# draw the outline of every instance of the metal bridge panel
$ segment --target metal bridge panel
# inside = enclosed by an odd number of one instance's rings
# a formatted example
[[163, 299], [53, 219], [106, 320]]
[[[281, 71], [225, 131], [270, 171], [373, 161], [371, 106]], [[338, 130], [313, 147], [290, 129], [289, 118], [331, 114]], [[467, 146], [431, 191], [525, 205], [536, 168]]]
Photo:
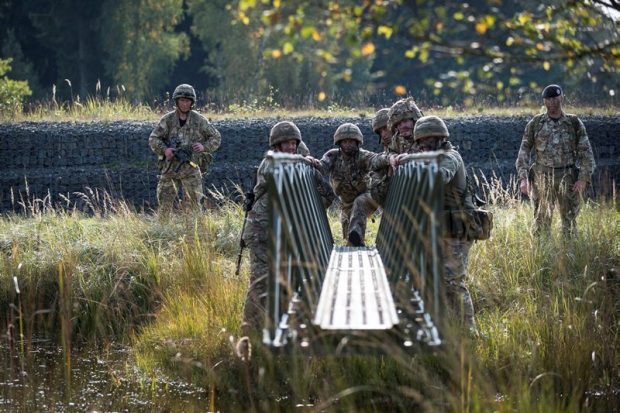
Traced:
[[314, 320], [314, 324], [326, 330], [388, 330], [398, 323], [398, 316], [383, 264], [376, 248], [365, 248], [335, 247], [332, 252], [325, 277]]

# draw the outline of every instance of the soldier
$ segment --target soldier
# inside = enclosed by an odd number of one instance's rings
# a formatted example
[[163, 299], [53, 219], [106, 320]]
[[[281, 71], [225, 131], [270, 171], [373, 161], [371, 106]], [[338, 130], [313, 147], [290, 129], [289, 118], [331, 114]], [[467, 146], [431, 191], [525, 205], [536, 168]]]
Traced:
[[338, 127], [334, 135], [334, 144], [340, 147], [336, 149], [332, 149], [325, 153], [320, 161], [323, 173], [330, 176], [331, 184], [335, 193], [341, 201], [341, 210], [340, 219], [342, 227], [343, 239], [348, 240], [350, 245], [363, 247], [365, 234], [367, 217], [376, 209], [376, 204], [372, 199], [367, 189], [367, 175], [370, 171], [389, 166], [389, 160], [387, 156], [382, 156], [360, 148], [363, 143], [363, 136], [359, 128], [351, 123], [344, 123]]
[[[516, 162], [521, 192], [528, 194], [531, 189], [535, 210], [534, 234], [549, 233], [555, 202], [558, 202], [561, 216], [563, 232], [566, 237], [575, 234], [577, 217], [579, 210], [580, 198], [591, 178], [595, 165], [592, 149], [583, 123], [574, 115], [564, 113], [562, 107], [564, 96], [560, 86], [551, 84], [543, 89], [542, 96], [547, 111], [534, 117], [526, 126]], [[530, 152], [535, 149], [536, 159], [530, 167]]]
[[157, 191], [157, 195], [160, 212], [167, 213], [171, 211], [174, 202], [177, 198], [178, 189], [183, 188], [184, 197], [192, 208], [200, 209], [200, 202], [203, 196], [203, 185], [202, 174], [206, 172], [212, 158], [211, 154], [220, 146], [221, 138], [220, 134], [209, 122], [204, 116], [192, 109], [196, 99], [196, 94], [194, 88], [187, 84], [181, 84], [174, 89], [173, 96], [176, 106], [175, 110], [163, 116], [150, 135], [149, 144], [151, 148], [158, 156], [158, 166], [160, 173]]
[[[398, 154], [394, 145], [395, 141], [392, 138], [392, 131], [388, 128], [389, 112], [389, 108], [383, 108], [376, 113], [372, 121], [372, 129], [379, 137], [379, 143], [382, 144], [384, 149], [383, 154], [387, 155]], [[369, 173], [369, 181], [368, 188], [371, 196], [378, 206], [383, 206], [386, 198], [389, 185], [389, 168], [383, 168]]]
[[406, 98], [395, 102], [390, 108], [388, 114], [388, 129], [393, 133], [392, 142], [393, 151], [397, 153], [411, 153], [415, 151], [413, 133], [414, 127], [416, 123], [423, 115], [412, 98]]
[[472, 196], [467, 186], [467, 176], [465, 166], [461, 156], [452, 144], [447, 140], [449, 133], [443, 120], [435, 116], [425, 116], [418, 119], [415, 125], [413, 133], [416, 146], [420, 152], [441, 150], [445, 152], [439, 157], [439, 171], [444, 183], [444, 205], [446, 220], [446, 232], [442, 239], [441, 251], [444, 270], [444, 279], [448, 301], [453, 311], [460, 315], [465, 326], [472, 332], [476, 331], [473, 305], [469, 290], [465, 283], [467, 272], [468, 255], [472, 242], [467, 231], [468, 226], [464, 212], [474, 210]]
[[[254, 196], [254, 201], [248, 214], [242, 238], [245, 244], [250, 248], [250, 285], [246, 297], [243, 315], [242, 332], [246, 335], [258, 330], [262, 323], [265, 315], [266, 283], [266, 278], [269, 272], [269, 266], [267, 246], [268, 236], [268, 223], [269, 219], [266, 174], [268, 162], [264, 158], [257, 171], [257, 180], [253, 190]], [[298, 145], [302, 142], [300, 130], [293, 122], [283, 121], [273, 126], [270, 132], [269, 143], [271, 150], [291, 154], [296, 154], [298, 150]], [[318, 164], [318, 160], [313, 158], [300, 156], [300, 159], [305, 159], [312, 165]], [[322, 203], [327, 204], [324, 198]], [[325, 195], [319, 191], [322, 197]]]

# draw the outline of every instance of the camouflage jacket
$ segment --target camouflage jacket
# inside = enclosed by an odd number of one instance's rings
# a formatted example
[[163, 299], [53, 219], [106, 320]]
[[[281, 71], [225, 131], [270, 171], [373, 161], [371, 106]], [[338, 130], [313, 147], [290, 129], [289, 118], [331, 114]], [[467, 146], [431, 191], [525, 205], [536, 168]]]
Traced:
[[472, 209], [474, 208], [473, 202], [471, 198], [467, 193], [467, 175], [464, 162], [461, 156], [454, 146], [449, 141], [445, 141], [441, 145], [439, 149], [445, 151], [439, 157], [438, 169], [444, 183], [444, 209], [449, 210]]
[[554, 120], [545, 113], [536, 116], [527, 124], [525, 130], [516, 162], [516, 167], [519, 179], [527, 178], [530, 166], [531, 149], [535, 149], [535, 165], [550, 168], [561, 168], [575, 165], [579, 168], [579, 180], [589, 182], [595, 166], [593, 152], [583, 123], [574, 115], [563, 113], [559, 120]]
[[267, 190], [266, 173], [269, 165], [265, 157], [257, 169], [256, 183], [253, 189], [254, 197], [254, 202], [251, 209], [248, 213], [244, 232], [241, 237], [247, 242], [257, 241], [262, 242], [267, 241], [267, 228], [269, 219], [268, 210], [268, 198], [266, 195]]
[[412, 137], [408, 139], [401, 136], [398, 131], [397, 131], [392, 138], [392, 142], [390, 146], [390, 150], [395, 153], [399, 154], [404, 153], [412, 153], [416, 152], [415, 147], [415, 143]]
[[[181, 128], [177, 111], [175, 110], [164, 115], [149, 136], [149, 145], [153, 151], [158, 155], [158, 166], [161, 171], [172, 171], [176, 169], [179, 161], [175, 158], [169, 162], [165, 158], [164, 151], [176, 141], [177, 147], [186, 146], [190, 146], [194, 143], [199, 143], [203, 144], [205, 151], [201, 153], [192, 152], [192, 162], [200, 167], [201, 173], [205, 173], [212, 158], [212, 153], [219, 148], [221, 142], [221, 138], [220, 134], [203, 115], [193, 110], [188, 113], [188, 117], [186, 122]], [[183, 170], [192, 167], [190, 164], [186, 164], [181, 167]]]
[[375, 170], [389, 166], [389, 158], [384, 154], [377, 154], [363, 149], [359, 149], [356, 155], [350, 157], [343, 154], [340, 149], [331, 149], [323, 155], [320, 161], [321, 165], [322, 173], [330, 176], [331, 184], [335, 194], [340, 198], [342, 202], [351, 203], [359, 195], [367, 191], [368, 180], [367, 175], [371, 170]]

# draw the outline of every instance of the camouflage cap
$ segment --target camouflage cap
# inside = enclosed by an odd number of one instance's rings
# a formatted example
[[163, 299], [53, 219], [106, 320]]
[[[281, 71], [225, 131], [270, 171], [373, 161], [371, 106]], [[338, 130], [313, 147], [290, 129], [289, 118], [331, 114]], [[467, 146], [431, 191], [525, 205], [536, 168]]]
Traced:
[[190, 99], [194, 104], [196, 101], [196, 93], [194, 89], [191, 85], [187, 84], [179, 84], [175, 89], [172, 97], [175, 101], [179, 98], [183, 97], [184, 98]]
[[563, 95], [562, 94], [562, 90], [560, 86], [556, 84], [552, 84], [545, 87], [542, 93], [542, 97], [545, 98], [550, 98]]
[[374, 133], [379, 134], [379, 130], [382, 128], [387, 126], [389, 117], [389, 108], [381, 108], [375, 115], [372, 121], [372, 129]]
[[298, 145], [301, 141], [301, 133], [299, 129], [293, 122], [287, 121], [281, 121], [273, 126], [270, 132], [269, 139], [269, 145], [272, 147], [281, 143], [293, 139], [297, 140]]
[[417, 106], [413, 98], [405, 98], [407, 99], [402, 99], [394, 103], [390, 108], [388, 114], [388, 128], [394, 133], [397, 124], [403, 120], [407, 119], [411, 119], [416, 121], [422, 117], [423, 115], [419, 108]]
[[334, 145], [336, 145], [341, 141], [347, 139], [352, 139], [358, 141], [361, 146], [363, 143], [363, 136], [361, 131], [358, 126], [351, 123], [344, 123], [339, 126], [336, 131], [334, 135]]
[[427, 137], [433, 136], [434, 137], [449, 137], [449, 132], [446, 125], [442, 119], [436, 116], [424, 116], [417, 120], [416, 124], [415, 124], [413, 133], [414, 135], [414, 141]]

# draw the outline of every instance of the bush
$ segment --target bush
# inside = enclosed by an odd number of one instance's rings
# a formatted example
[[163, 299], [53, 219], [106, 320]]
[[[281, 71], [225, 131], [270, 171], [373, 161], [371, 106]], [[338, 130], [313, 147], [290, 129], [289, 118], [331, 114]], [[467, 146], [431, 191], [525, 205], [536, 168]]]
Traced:
[[6, 75], [11, 69], [12, 58], [0, 59], [0, 115], [6, 115], [12, 112], [22, 112], [22, 101], [24, 97], [32, 95], [32, 92], [27, 81], [21, 81], [9, 79]]

